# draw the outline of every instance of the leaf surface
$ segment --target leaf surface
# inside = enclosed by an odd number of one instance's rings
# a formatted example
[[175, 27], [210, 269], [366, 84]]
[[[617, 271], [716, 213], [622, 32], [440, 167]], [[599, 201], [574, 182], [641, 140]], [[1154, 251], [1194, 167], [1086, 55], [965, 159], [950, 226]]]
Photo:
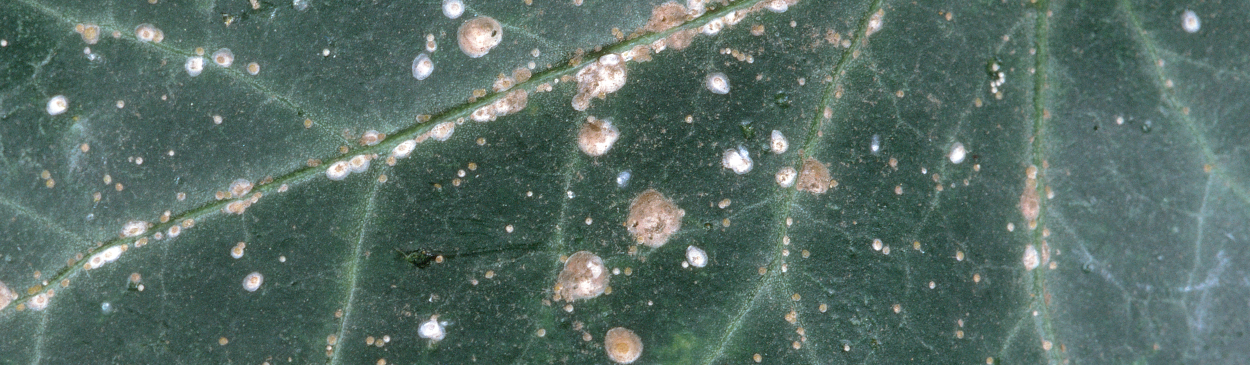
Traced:
[[[639, 363], [1147, 363], [1228, 362], [1245, 356], [1247, 177], [1244, 118], [1245, 44], [1237, 3], [1013, 2], [922, 4], [886, 1], [800, 1], [745, 0], [711, 4], [668, 29], [647, 26], [660, 2], [468, 2], [464, 16], [449, 20], [436, 3], [94, 2], [22, 0], [0, 4], [0, 208], [0, 279], [17, 295], [0, 313], [2, 363], [606, 363], [605, 333], [616, 326], [633, 330], [645, 345]], [[641, 246], [626, 225], [633, 199], [652, 188], [684, 210], [680, 228], [660, 247]], [[558, 295], [562, 261], [580, 250], [601, 256], [611, 281], [605, 295], [569, 303]], [[624, 54], [628, 80], [619, 91], [592, 96], [588, 110], [574, 109], [578, 72]], [[457, 47], [457, 27], [478, 15], [500, 22], [503, 41], [484, 56], [472, 59]], [[603, 156], [589, 156], [578, 147], [579, 128], [591, 117], [612, 122], [621, 136]], [[507, 98], [524, 89], [527, 104], [483, 124], [471, 115]], [[794, 186], [780, 183], [787, 167], [800, 176], [817, 163], [833, 177], [818, 194], [802, 176]], [[752, 169], [741, 175], [721, 165], [727, 150], [749, 152]], [[354, 158], [370, 160], [368, 168], [336, 181], [326, 169]], [[436, 65], [429, 79], [414, 80], [411, 63], [422, 52]], [[418, 328], [430, 320], [444, 327], [445, 339], [423, 339]], [[410, 157], [388, 161], [401, 141], [420, 140]], [[719, 72], [729, 81], [729, 93], [715, 94], [706, 80]], [[688, 246], [707, 252], [707, 267], [688, 266]], [[203, 73], [192, 77], [183, 66], [194, 57], [206, 57]], [[533, 73], [504, 92], [491, 89], [498, 80]], [[143, 23], [161, 30], [160, 42], [139, 40]], [[51, 114], [48, 102], [58, 94], [69, 100], [64, 114]], [[228, 67], [216, 65], [214, 53], [227, 47], [234, 59]], [[233, 197], [230, 185], [240, 178], [255, 188]], [[378, 145], [361, 143], [370, 129], [387, 135]], [[785, 152], [772, 151], [774, 130], [789, 143]], [[245, 290], [251, 272], [264, 276], [258, 290]], [[147, 228], [136, 236], [122, 235], [132, 220]], [[445, 142], [428, 136], [452, 125], [456, 128]], [[98, 43], [81, 35], [98, 25]], [[1187, 10], [1201, 23], [1186, 29]]]

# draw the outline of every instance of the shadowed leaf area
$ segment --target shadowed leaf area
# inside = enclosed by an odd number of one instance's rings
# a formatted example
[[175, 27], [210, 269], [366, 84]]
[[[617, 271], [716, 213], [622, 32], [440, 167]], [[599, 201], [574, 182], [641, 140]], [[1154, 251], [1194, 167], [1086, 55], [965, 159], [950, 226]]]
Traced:
[[0, 352], [0, 363], [504, 364], [509, 363], [767, 364], [919, 363], [1004, 364], [1235, 363], [1249, 356], [1250, 238], [1250, 146], [1245, 2], [688, 0], [432, 1], [125, 1], [15, 0], [0, 3]]

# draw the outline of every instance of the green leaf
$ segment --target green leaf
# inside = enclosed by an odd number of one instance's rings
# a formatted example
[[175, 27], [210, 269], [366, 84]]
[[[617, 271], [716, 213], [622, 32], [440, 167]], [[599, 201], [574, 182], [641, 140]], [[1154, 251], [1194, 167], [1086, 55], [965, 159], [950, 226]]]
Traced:
[[[437, 2], [95, 2], [22, 0], [0, 3], [0, 281], [14, 294], [0, 293], [0, 363], [619, 363], [619, 326], [641, 339], [640, 363], [1222, 363], [1246, 357], [1247, 239], [1249, 135], [1244, 127], [1247, 55], [1242, 3], [1028, 2], [947, 2], [744, 0], [708, 4], [703, 13], [650, 1], [467, 1], [463, 17], [448, 19]], [[457, 30], [479, 15], [498, 20], [503, 41], [480, 57], [470, 57], [457, 46]], [[587, 121], [609, 121], [619, 137], [606, 149], [578, 145]], [[619, 72], [625, 68], [625, 83], [577, 84], [584, 74]], [[630, 215], [642, 205], [674, 215], [680, 224]], [[424, 52], [435, 66], [428, 79], [414, 79], [413, 61]], [[593, 276], [601, 268], [607, 288], [558, 280]], [[650, 189], [676, 206], [636, 203]], [[707, 254], [703, 268], [686, 261], [692, 245]], [[416, 139], [412, 155], [391, 161], [398, 145]], [[231, 65], [219, 67], [213, 54], [224, 47], [233, 55]], [[334, 173], [353, 161], [370, 163], [358, 173]], [[198, 76], [184, 68], [193, 57], [205, 57]], [[658, 8], [676, 27], [649, 22]], [[729, 91], [708, 85], [713, 75], [724, 75]], [[569, 302], [574, 289], [603, 295]], [[772, 151], [782, 135], [789, 148]]]

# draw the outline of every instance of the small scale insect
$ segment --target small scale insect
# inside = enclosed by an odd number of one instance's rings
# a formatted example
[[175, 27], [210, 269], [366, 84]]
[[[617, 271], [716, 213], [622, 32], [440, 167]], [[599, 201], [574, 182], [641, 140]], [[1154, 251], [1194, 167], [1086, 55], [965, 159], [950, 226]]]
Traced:
[[632, 175], [630, 170], [626, 170], [619, 173], [616, 178], [616, 183], [619, 188], [623, 188], [627, 187]]
[[1194, 33], [1198, 32], [1201, 28], [1201, 20], [1195, 12], [1191, 10], [1186, 10], [1182, 15], [1182, 27], [1186, 32], [1190, 33]]
[[235, 56], [229, 48], [221, 48], [212, 54], [211, 58], [213, 62], [222, 67], [229, 67], [233, 64]]
[[735, 149], [728, 149], [723, 152], [722, 161], [722, 166], [727, 169], [731, 170], [735, 173], [739, 175], [745, 174], [752, 170], [753, 162], [748, 151], [745, 147], [740, 145]]
[[691, 266], [697, 268], [701, 268], [706, 266], [708, 262], [707, 252], [698, 247], [691, 245], [686, 249], [686, 262]]
[[446, 327], [447, 323], [438, 321], [438, 315], [432, 315], [428, 321], [422, 323], [419, 327], [418, 333], [421, 338], [425, 338], [435, 342], [443, 340], [446, 335]]
[[192, 77], [198, 76], [202, 72], [204, 68], [205, 61], [203, 57], [196, 56], [187, 58], [184, 64], [184, 68], [188, 75]]
[[442, 9], [443, 13], [447, 18], [452, 19], [457, 19], [464, 13], [465, 7], [461, 0], [444, 0], [442, 4]]
[[705, 86], [707, 89], [715, 94], [729, 94], [731, 86], [727, 76], [723, 73], [716, 72], [718, 73], [712, 73], [706, 76], [705, 82]]
[[63, 95], [57, 95], [49, 99], [46, 108], [47, 113], [53, 116], [61, 114], [68, 110], [69, 102], [67, 98]]
[[428, 54], [422, 53], [414, 58], [412, 65], [412, 75], [417, 80], [423, 80], [427, 78], [433, 73], [434, 65]]

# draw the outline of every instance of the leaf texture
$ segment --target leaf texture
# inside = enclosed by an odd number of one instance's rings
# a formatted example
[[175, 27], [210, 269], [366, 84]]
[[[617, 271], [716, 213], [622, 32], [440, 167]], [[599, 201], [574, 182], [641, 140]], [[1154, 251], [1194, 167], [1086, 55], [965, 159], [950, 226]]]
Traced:
[[[15, 295], [0, 312], [0, 363], [607, 363], [606, 332], [624, 326], [643, 340], [639, 363], [1223, 363], [1245, 357], [1247, 198], [1245, 71], [1244, 3], [1032, 2], [949, 2], [742, 0], [685, 8], [668, 28], [653, 21], [660, 1], [466, 1], [464, 16], [450, 20], [435, 2], [113, 2], [17, 0], [0, 6], [0, 278]], [[680, 226], [657, 247], [642, 244], [626, 225], [634, 199], [652, 188], [681, 209]], [[603, 296], [571, 302], [559, 297], [564, 260], [582, 250], [601, 257], [610, 280]], [[482, 57], [469, 57], [456, 45], [459, 25], [481, 15], [500, 22], [503, 41]], [[594, 90], [584, 111], [576, 107], [583, 70], [619, 65], [627, 76], [620, 90]], [[620, 135], [600, 157], [579, 148], [580, 129], [591, 118], [610, 122]], [[413, 60], [424, 52], [435, 66], [428, 79], [413, 78]], [[354, 161], [368, 166], [335, 180], [328, 170]], [[749, 156], [749, 172], [730, 170], [728, 155]], [[707, 266], [689, 265], [690, 245], [706, 251]], [[443, 328], [441, 340], [422, 337], [422, 325]], [[417, 140], [411, 156], [397, 159], [396, 146]], [[144, 23], [160, 30], [160, 40], [142, 41]], [[729, 92], [708, 85], [711, 75], [724, 75]], [[204, 56], [203, 71], [192, 77], [185, 65]], [[253, 272], [264, 278], [253, 292], [244, 281]], [[216, 64], [220, 48], [233, 54], [229, 66]], [[68, 100], [62, 113], [49, 103], [57, 94]], [[367, 143], [369, 131], [386, 135], [376, 144]]]

